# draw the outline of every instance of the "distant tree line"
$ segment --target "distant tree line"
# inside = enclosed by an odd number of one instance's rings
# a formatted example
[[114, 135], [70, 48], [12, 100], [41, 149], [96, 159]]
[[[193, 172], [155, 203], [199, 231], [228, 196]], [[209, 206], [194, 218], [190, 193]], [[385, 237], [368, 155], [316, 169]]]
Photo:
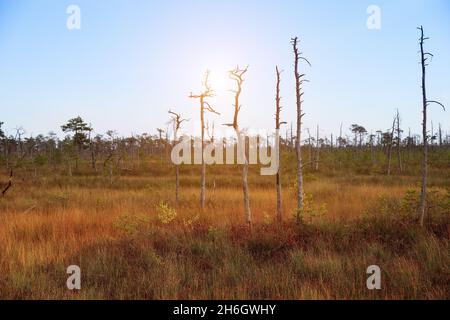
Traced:
[[[170, 151], [173, 145], [173, 138], [167, 129], [153, 134], [144, 133], [126, 137], [120, 136], [112, 129], [103, 134], [95, 134], [92, 126], [87, 123], [80, 117], [76, 117], [61, 126], [62, 132], [68, 134], [63, 138], [59, 138], [55, 132], [50, 132], [46, 135], [26, 136], [23, 128], [16, 128], [12, 134], [5, 133], [4, 123], [0, 121], [0, 163], [6, 172], [13, 168], [32, 168], [38, 171], [40, 167], [47, 165], [54, 166], [65, 166], [70, 176], [80, 169], [81, 160], [85, 168], [89, 166], [92, 172], [97, 173], [111, 170], [133, 170], [141, 168], [144, 160], [151, 158], [158, 159], [164, 164], [170, 164]], [[331, 133], [328, 137], [319, 133], [316, 137], [310, 135], [301, 142], [308, 165], [315, 168], [317, 153], [321, 150], [342, 150], [367, 151], [375, 162], [375, 153], [381, 151], [388, 157], [391, 149], [391, 158], [400, 154], [406, 160], [409, 154], [424, 144], [419, 134], [412, 135], [410, 130], [406, 135], [400, 125], [395, 124], [386, 130], [379, 130], [369, 133], [363, 126], [356, 124], [351, 125], [347, 134], [340, 133], [335, 139]], [[450, 134], [443, 133], [440, 124], [436, 132], [431, 131], [429, 138], [430, 149], [450, 146]], [[296, 138], [290, 134], [290, 129], [286, 129], [284, 137], [280, 137], [280, 144], [283, 151], [294, 151]], [[394, 154], [393, 150], [400, 151]]]

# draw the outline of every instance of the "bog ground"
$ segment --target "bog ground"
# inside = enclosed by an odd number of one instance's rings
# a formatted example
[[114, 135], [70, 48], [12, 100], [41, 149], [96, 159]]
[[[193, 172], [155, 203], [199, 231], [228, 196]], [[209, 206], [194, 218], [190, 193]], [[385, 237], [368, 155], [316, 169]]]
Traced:
[[[323, 154], [326, 165], [317, 172], [307, 167], [305, 175], [306, 205], [301, 226], [295, 223], [295, 190], [294, 163], [287, 152], [283, 157], [283, 224], [276, 222], [276, 196], [273, 177], [261, 177], [257, 165], [250, 168], [250, 200], [255, 224], [250, 232], [245, 223], [239, 166], [208, 166], [207, 171], [207, 206], [202, 212], [199, 201], [199, 166], [185, 166], [181, 168], [180, 204], [174, 202], [174, 167], [157, 159], [141, 163], [139, 169], [117, 172], [112, 182], [107, 174], [91, 174], [87, 164], [76, 174], [68, 177], [66, 167], [46, 168], [17, 172], [13, 188], [0, 202], [1, 221], [0, 238], [0, 297], [7, 299], [84, 299], [88, 298], [113, 299], [353, 299], [414, 299], [449, 298], [450, 287], [449, 208], [449, 172], [445, 162], [436, 162], [431, 172], [430, 213], [426, 228], [420, 228], [417, 222], [418, 186], [419, 176], [409, 173], [387, 176], [382, 173], [383, 163], [364, 174], [353, 164], [340, 165], [335, 151]], [[366, 287], [366, 267], [377, 264], [382, 269], [382, 290], [369, 291]], [[82, 273], [82, 290], [75, 292], [69, 291], [66, 286], [68, 265], [79, 265]]]

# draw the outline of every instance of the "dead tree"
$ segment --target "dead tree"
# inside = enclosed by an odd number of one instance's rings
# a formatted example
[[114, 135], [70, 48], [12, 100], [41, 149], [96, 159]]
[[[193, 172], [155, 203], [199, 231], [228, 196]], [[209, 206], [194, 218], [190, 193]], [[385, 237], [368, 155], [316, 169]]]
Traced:
[[[88, 134], [89, 146], [90, 153], [91, 159], [91, 166], [93, 171], [96, 172], [97, 172], [97, 168], [96, 164], [97, 160], [94, 143], [93, 143], [91, 135], [92, 135], [92, 130], [90, 130]], [[89, 124], [89, 127], [92, 128], [91, 124]]]
[[301, 86], [303, 82], [308, 81], [304, 79], [305, 74], [299, 74], [299, 64], [300, 60], [305, 60], [311, 67], [311, 65], [307, 59], [301, 56], [301, 54], [298, 49], [298, 38], [296, 37], [291, 39], [294, 55], [294, 72], [296, 84], [296, 93], [297, 121], [296, 153], [297, 155], [297, 205], [296, 220], [298, 224], [301, 222], [301, 215], [303, 211], [303, 174], [301, 148], [301, 131], [302, 119], [304, 115], [302, 108], [302, 100], [303, 92], [301, 92]]
[[205, 124], [205, 111], [207, 111], [219, 115], [211, 106], [206, 100], [208, 98], [213, 96], [213, 92], [210, 86], [208, 81], [209, 77], [209, 71], [206, 71], [205, 78], [203, 84], [204, 89], [200, 94], [194, 95], [192, 92], [189, 97], [192, 98], [199, 99], [200, 107], [201, 133], [201, 162], [202, 166], [201, 173], [201, 179], [200, 202], [201, 208], [204, 209], [205, 205], [206, 181], [206, 164], [204, 160], [204, 156]]
[[[210, 125], [208, 121], [207, 120], [206, 127], [206, 132], [208, 136], [209, 140], [210, 143], [213, 144], [215, 143], [215, 135], [214, 137], [215, 131], [215, 126], [214, 121], [210, 127]], [[216, 184], [216, 180], [214, 176], [213, 175], [212, 193], [215, 194]]]
[[8, 182], [2, 190], [2, 197], [4, 197], [7, 192], [12, 186], [13, 173], [13, 169], [11, 169], [10, 172], [9, 180]]
[[315, 170], [318, 171], [319, 169], [319, 164], [320, 158], [319, 160], [320, 154], [320, 149], [319, 132], [319, 125], [317, 125], [316, 142], [316, 149], [315, 166]]
[[[340, 149], [342, 148], [344, 144], [343, 143], [342, 132], [343, 128], [343, 124], [341, 121], [340, 128], [340, 129], [338, 141], [338, 149]], [[342, 169], [342, 156], [340, 150], [338, 153], [338, 159], [339, 169]]]
[[430, 141], [430, 145], [433, 146], [434, 144], [434, 140], [435, 142], [436, 137], [434, 133], [434, 128], [433, 121], [431, 121], [431, 130]]
[[391, 172], [392, 153], [393, 142], [394, 138], [394, 133], [396, 121], [396, 118], [394, 118], [391, 131], [389, 135], [388, 150], [388, 162], [387, 175], [390, 176]]
[[24, 154], [22, 142], [22, 137], [25, 133], [25, 131], [22, 127], [19, 127], [15, 128], [16, 132], [14, 140], [17, 141], [18, 145], [16, 152], [17, 155], [16, 155], [18, 159], [19, 159], [24, 157]]
[[313, 156], [313, 150], [311, 134], [309, 128], [307, 128], [308, 138], [308, 142], [309, 158], [309, 162], [311, 166], [311, 168], [312, 170], [314, 165]]
[[[280, 85], [281, 79], [280, 77], [281, 73], [278, 68], [276, 65], [276, 96], [275, 100], [276, 104], [275, 123], [276, 134], [278, 134], [280, 130], [281, 125], [287, 122], [280, 122], [280, 117], [281, 107], [280, 103], [281, 99], [280, 92]], [[281, 188], [281, 184], [280, 169], [281, 165], [280, 156], [280, 151], [278, 146], [276, 146], [278, 149], [278, 169], [276, 175], [276, 179], [277, 201], [277, 206], [276, 213], [278, 221], [281, 222], [282, 220], [282, 207]]]
[[206, 133], [210, 142], [213, 143], [215, 142], [215, 136], [214, 138], [215, 130], [215, 126], [214, 121], [211, 126], [208, 121], [207, 121], [205, 129], [206, 131]]
[[400, 122], [400, 118], [398, 109], [397, 108], [396, 121], [396, 132], [397, 136], [396, 139], [397, 149], [398, 167], [400, 173], [404, 172], [403, 171], [403, 168], [401, 154], [401, 135]]
[[[181, 124], [185, 121], [189, 121], [186, 119], [182, 119], [181, 115], [169, 110], [168, 113], [171, 114], [173, 126], [174, 136], [174, 144], [178, 142], [178, 131], [180, 130], [181, 126]], [[176, 171], [176, 198], [176, 202], [177, 206], [179, 202], [179, 189], [180, 185], [179, 180], [179, 165], [175, 165]]]
[[421, 57], [421, 61], [420, 61], [422, 73], [422, 79], [421, 83], [422, 91], [422, 106], [423, 118], [422, 125], [423, 147], [422, 174], [422, 181], [420, 202], [419, 213], [420, 217], [419, 220], [422, 227], [424, 224], [424, 220], [426, 212], [426, 198], [427, 186], [428, 164], [428, 148], [427, 125], [427, 107], [430, 103], [434, 103], [439, 105], [445, 110], [445, 108], [443, 104], [437, 101], [431, 100], [427, 100], [426, 89], [426, 68], [428, 59], [433, 58], [433, 54], [424, 51], [424, 42], [430, 38], [424, 36], [424, 31], [422, 26], [418, 28], [421, 35], [419, 40]]
[[[251, 228], [252, 224], [252, 217], [250, 207], [249, 193], [248, 182], [248, 161], [246, 153], [246, 140], [244, 135], [242, 134], [238, 125], [238, 115], [241, 108], [239, 101], [242, 90], [242, 85], [244, 81], [244, 76], [248, 69], [248, 66], [241, 70], [238, 65], [237, 67], [229, 72], [229, 77], [236, 82], [237, 89], [231, 91], [235, 93], [234, 100], [234, 113], [233, 124], [224, 124], [233, 128], [236, 134], [238, 141], [238, 160], [242, 156], [243, 164], [243, 172], [242, 176], [243, 188], [243, 197], [244, 203], [245, 217], [247, 225]], [[241, 148], [244, 150], [239, 150]]]

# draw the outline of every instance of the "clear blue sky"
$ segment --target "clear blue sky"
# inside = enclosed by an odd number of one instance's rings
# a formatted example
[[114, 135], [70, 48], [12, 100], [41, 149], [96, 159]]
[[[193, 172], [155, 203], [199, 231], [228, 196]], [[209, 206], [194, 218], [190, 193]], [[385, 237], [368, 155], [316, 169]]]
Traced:
[[[290, 38], [297, 35], [301, 40], [301, 50], [312, 63], [312, 68], [302, 66], [310, 81], [304, 88], [305, 127], [315, 128], [320, 123], [322, 134], [338, 133], [341, 121], [346, 129], [353, 123], [361, 124], [369, 130], [388, 129], [395, 111], [399, 107], [405, 131], [409, 126], [415, 132], [420, 132], [421, 110], [418, 34], [416, 27], [422, 24], [430, 39], [425, 45], [436, 56], [428, 70], [428, 90], [430, 99], [438, 100], [448, 106], [446, 114], [437, 106], [433, 106], [429, 114], [436, 126], [441, 121], [444, 130], [450, 131], [450, 1], [443, 0], [413, 1], [388, 0], [306, 1], [245, 0], [219, 1], [64, 0], [0, 0], [0, 121], [4, 121], [10, 134], [16, 126], [23, 126], [29, 134], [56, 132], [61, 135], [60, 127], [67, 119], [79, 115], [92, 124], [98, 134], [113, 128], [123, 135], [146, 132], [154, 133], [157, 127], [166, 127], [169, 107], [179, 111], [187, 118], [198, 119], [198, 102], [188, 98], [190, 91], [198, 92], [204, 71], [208, 68], [212, 71], [212, 84], [218, 94], [211, 102], [223, 116], [214, 118], [217, 125], [230, 121], [232, 117], [232, 81], [227, 78], [226, 71], [237, 64], [250, 66], [242, 98], [241, 126], [257, 129], [273, 128], [275, 64], [283, 69], [282, 89], [283, 119], [289, 122], [295, 119], [295, 105]], [[72, 3], [81, 8], [81, 30], [67, 30], [66, 25], [66, 9]], [[381, 30], [368, 30], [366, 8], [373, 3], [381, 8]]]

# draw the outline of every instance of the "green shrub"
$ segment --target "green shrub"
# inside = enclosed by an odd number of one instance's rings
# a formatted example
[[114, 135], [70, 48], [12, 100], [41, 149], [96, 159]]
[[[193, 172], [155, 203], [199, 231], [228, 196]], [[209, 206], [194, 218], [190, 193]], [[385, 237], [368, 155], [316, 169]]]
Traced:
[[158, 218], [161, 223], [166, 224], [170, 224], [176, 218], [177, 214], [175, 210], [176, 209], [171, 208], [167, 203], [161, 202], [156, 206], [156, 210], [158, 214]]

